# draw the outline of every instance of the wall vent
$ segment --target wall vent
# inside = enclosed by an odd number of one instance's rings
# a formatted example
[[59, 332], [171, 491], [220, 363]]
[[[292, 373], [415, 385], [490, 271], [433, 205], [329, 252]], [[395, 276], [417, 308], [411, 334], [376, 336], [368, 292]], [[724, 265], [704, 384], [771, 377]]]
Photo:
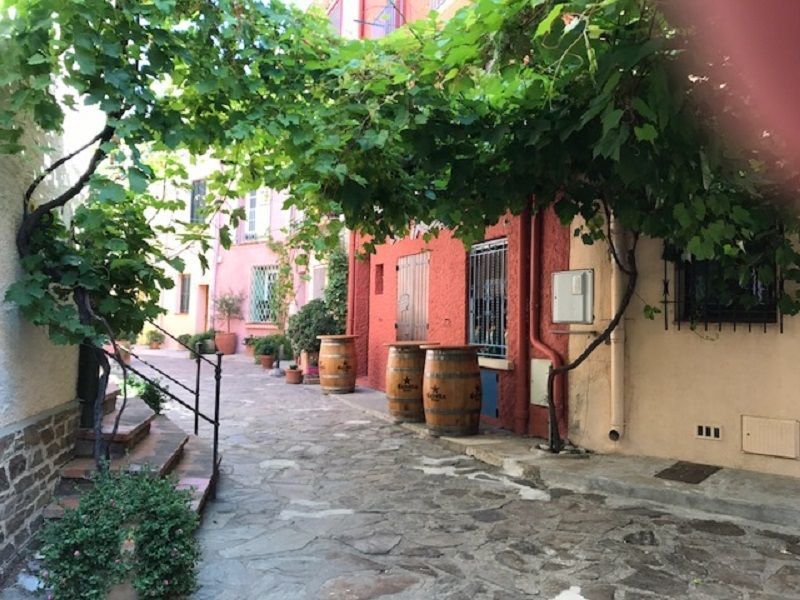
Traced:
[[702, 439], [720, 441], [722, 438], [722, 427], [718, 425], [697, 424], [695, 428], [695, 437]]
[[795, 420], [764, 418], [742, 415], [742, 450], [747, 453], [790, 458], [797, 458], [800, 454], [799, 422]]

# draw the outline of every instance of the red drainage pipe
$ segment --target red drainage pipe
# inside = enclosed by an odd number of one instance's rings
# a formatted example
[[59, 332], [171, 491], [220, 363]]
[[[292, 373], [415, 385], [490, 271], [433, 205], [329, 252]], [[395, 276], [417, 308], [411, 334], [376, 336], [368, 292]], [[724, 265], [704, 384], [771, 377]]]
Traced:
[[[533, 230], [531, 242], [530, 271], [530, 300], [529, 333], [530, 343], [533, 348], [550, 360], [553, 368], [558, 368], [564, 364], [564, 360], [556, 350], [544, 342], [541, 337], [540, 316], [542, 289], [541, 280], [543, 256], [543, 220], [540, 212], [533, 215]], [[562, 439], [566, 437], [567, 430], [565, 394], [565, 374], [560, 374], [554, 378], [553, 395], [557, 417], [558, 429]]]

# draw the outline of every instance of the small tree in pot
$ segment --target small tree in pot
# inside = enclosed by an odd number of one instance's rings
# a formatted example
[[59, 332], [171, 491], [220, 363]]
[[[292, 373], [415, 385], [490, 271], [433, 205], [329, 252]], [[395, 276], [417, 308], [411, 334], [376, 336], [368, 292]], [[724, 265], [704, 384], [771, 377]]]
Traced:
[[277, 352], [273, 339], [269, 336], [257, 338], [254, 343], [254, 353], [256, 358], [256, 362], [260, 362], [263, 368], [270, 369], [273, 367]]
[[230, 291], [221, 295], [214, 299], [214, 307], [217, 320], [223, 320], [226, 324], [226, 332], [217, 332], [215, 336], [215, 344], [218, 350], [223, 354], [234, 354], [236, 351], [237, 334], [231, 332], [231, 321], [235, 319], [243, 319], [242, 304], [244, 300], [244, 294], [236, 294]]

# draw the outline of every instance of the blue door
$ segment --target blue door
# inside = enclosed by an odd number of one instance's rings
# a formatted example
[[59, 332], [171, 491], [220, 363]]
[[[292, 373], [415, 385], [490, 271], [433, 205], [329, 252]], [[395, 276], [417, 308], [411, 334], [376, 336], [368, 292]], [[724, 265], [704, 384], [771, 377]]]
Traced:
[[498, 388], [499, 376], [497, 372], [489, 369], [481, 369], [482, 401], [481, 414], [493, 418], [499, 418], [498, 403]]

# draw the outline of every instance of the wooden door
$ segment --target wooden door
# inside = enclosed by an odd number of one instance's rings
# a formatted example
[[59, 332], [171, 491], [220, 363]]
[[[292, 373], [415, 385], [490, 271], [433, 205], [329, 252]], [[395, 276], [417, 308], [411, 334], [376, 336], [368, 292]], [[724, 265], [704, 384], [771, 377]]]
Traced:
[[396, 336], [397, 341], [410, 340], [427, 340], [428, 324], [428, 285], [430, 253], [425, 252], [403, 257], [398, 260], [397, 269], [397, 305]]

